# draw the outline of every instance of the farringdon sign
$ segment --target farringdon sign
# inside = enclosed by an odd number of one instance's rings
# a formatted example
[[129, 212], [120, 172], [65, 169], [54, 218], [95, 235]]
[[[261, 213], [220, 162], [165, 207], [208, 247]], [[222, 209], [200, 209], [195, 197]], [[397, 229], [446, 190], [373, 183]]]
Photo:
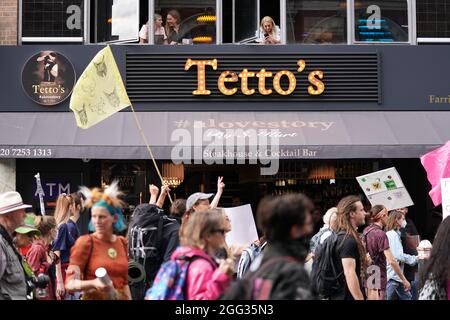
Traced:
[[48, 106], [57, 105], [69, 97], [76, 81], [76, 77], [74, 68], [70, 61], [62, 54], [54, 51], [41, 51], [30, 58], [24, 65], [22, 73], [22, 85], [25, 92], [33, 101], [41, 105]]

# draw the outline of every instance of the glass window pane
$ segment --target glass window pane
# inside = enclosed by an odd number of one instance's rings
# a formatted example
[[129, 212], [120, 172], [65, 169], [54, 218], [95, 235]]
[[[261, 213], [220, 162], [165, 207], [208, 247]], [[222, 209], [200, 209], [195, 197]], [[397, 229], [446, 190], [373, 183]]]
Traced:
[[139, 18], [139, 0], [97, 0], [97, 42], [138, 40]]
[[[177, 0], [155, 0], [155, 16], [152, 22], [155, 24], [154, 33], [155, 44], [215, 44], [216, 40], [216, 0], [199, 0], [195, 1]], [[141, 27], [140, 38], [146, 33], [142, 30], [146, 27]]]
[[408, 5], [406, 0], [384, 0], [380, 1], [366, 0], [355, 0], [355, 40], [366, 42], [408, 42]]
[[255, 33], [257, 30], [258, 23], [257, 18], [257, 0], [235, 0], [235, 42], [239, 42], [250, 38], [255, 37]]
[[416, 1], [417, 9], [417, 36], [425, 38], [450, 38], [450, 4], [448, 1], [440, 0], [429, 0], [425, 1]]
[[84, 9], [83, 4], [83, 0], [62, 0], [58, 1], [38, 0], [22, 0], [22, 37], [83, 37], [83, 25], [84, 21], [83, 16]]
[[346, 0], [341, 0], [312, 1], [308, 0], [300, 1], [296, 0], [287, 0], [287, 43], [294, 43], [317, 44], [338, 44], [347, 42], [347, 35]]

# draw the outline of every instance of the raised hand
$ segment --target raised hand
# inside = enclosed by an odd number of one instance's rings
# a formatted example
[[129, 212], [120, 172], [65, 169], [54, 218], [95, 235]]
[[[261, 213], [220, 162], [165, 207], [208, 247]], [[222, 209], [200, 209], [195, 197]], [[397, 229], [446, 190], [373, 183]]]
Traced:
[[153, 195], [157, 196], [159, 192], [159, 188], [156, 185], [150, 184], [149, 187], [150, 194]]
[[223, 177], [221, 176], [219, 176], [217, 182], [217, 188], [218, 192], [222, 193], [225, 187], [225, 184], [223, 182]]
[[169, 186], [167, 185], [163, 185], [161, 188], [161, 193], [167, 194], [171, 192], [169, 191], [171, 191]]
[[155, 185], [151, 184], [149, 186], [150, 196], [151, 194], [149, 204], [156, 204], [157, 198], [159, 192], [159, 188]]

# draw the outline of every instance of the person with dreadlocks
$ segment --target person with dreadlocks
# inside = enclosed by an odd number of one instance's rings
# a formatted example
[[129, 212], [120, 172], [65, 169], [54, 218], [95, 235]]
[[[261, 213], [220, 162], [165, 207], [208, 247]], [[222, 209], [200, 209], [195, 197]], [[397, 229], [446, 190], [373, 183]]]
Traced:
[[343, 272], [345, 277], [345, 289], [342, 294], [332, 299], [355, 300], [364, 300], [362, 285], [362, 281], [367, 265], [366, 252], [361, 239], [357, 232], [357, 228], [365, 223], [366, 212], [360, 198], [356, 196], [347, 196], [340, 200], [337, 206], [337, 217], [333, 224], [332, 228], [338, 233], [337, 248], [334, 264], [339, 269], [338, 272]]
[[[113, 231], [122, 232], [126, 227], [121, 210], [123, 203], [119, 198], [122, 194], [117, 187], [119, 182], [115, 181], [104, 191], [95, 187], [92, 191], [83, 186], [80, 190], [86, 198], [86, 207], [91, 208], [92, 220], [88, 228], [95, 233], [79, 237], [71, 251], [70, 262], [67, 272], [66, 290], [70, 292], [82, 291], [82, 300], [131, 300], [131, 295], [128, 283], [128, 247], [126, 238], [115, 235]], [[112, 282], [106, 283], [96, 276], [97, 268], [104, 268]]]

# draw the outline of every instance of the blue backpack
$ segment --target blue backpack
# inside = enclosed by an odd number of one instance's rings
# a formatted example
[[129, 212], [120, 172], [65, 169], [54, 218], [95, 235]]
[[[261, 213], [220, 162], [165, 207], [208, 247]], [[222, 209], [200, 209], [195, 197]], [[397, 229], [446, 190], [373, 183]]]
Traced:
[[152, 287], [148, 289], [145, 296], [145, 300], [185, 300], [185, 290], [188, 270], [190, 263], [199, 258], [206, 259], [202, 257], [198, 256], [190, 258], [182, 256], [174, 260], [170, 260], [164, 263], [159, 270], [156, 276]]

